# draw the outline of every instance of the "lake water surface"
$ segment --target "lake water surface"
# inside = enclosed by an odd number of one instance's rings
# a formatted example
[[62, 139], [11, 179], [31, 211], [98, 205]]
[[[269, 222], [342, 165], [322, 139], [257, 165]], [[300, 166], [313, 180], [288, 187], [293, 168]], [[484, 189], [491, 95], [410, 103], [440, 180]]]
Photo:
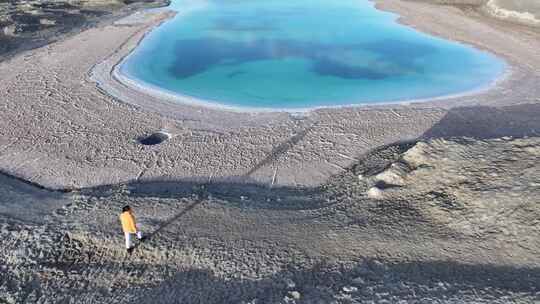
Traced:
[[185, 95], [227, 106], [255, 108], [308, 108], [312, 107], [378, 103], [429, 98], [466, 92], [488, 85], [503, 73], [506, 64], [492, 55], [468, 46], [427, 35], [397, 23], [395, 15], [377, 10], [369, 0], [227, 0], [173, 0], [170, 8], [178, 11], [178, 15], [149, 33], [135, 50], [120, 64], [119, 73], [141, 84], [180, 95]]

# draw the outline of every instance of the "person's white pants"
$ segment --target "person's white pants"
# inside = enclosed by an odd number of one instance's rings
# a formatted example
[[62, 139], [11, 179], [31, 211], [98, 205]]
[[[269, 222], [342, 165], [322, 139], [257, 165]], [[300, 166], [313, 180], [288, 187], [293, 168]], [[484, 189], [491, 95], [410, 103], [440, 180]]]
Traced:
[[128, 249], [134, 247], [134, 238], [137, 237], [137, 239], [141, 239], [142, 238], [142, 234], [139, 230], [137, 233], [125, 233], [125, 240], [126, 248]]

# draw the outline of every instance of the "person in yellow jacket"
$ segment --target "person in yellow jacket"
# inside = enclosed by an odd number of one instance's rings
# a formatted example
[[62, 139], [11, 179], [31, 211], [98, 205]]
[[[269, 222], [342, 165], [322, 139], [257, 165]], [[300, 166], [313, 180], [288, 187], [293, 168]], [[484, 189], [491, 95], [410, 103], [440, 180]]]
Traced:
[[130, 206], [124, 206], [121, 213], [120, 218], [121, 224], [125, 237], [125, 242], [126, 248], [128, 253], [131, 254], [134, 248], [134, 237], [140, 240], [143, 240], [142, 233], [137, 228], [135, 217]]

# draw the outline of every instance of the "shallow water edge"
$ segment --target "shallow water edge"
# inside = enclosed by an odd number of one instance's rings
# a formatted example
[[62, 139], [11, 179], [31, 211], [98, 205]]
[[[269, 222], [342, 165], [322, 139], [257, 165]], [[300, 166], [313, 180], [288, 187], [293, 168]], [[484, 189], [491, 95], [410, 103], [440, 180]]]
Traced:
[[[494, 57], [495, 57], [503, 63], [504, 69], [498, 76], [488, 83], [476, 88], [458, 93], [425, 98], [394, 100], [383, 102], [371, 103], [361, 102], [357, 103], [353, 102], [336, 105], [332, 105], [300, 107], [254, 107], [224, 104], [225, 103], [207, 98], [200, 98], [186, 94], [176, 92], [153, 85], [144, 82], [130, 77], [121, 71], [120, 67], [125, 60], [130, 56], [136, 48], [135, 47], [120, 61], [115, 65], [111, 72], [111, 76], [117, 81], [130, 88], [159, 99], [163, 99], [172, 102], [181, 103], [190, 105], [237, 112], [300, 112], [304, 113], [319, 109], [328, 109], [348, 107], [382, 107], [392, 105], [404, 105], [435, 101], [436, 102], [481, 94], [489, 91], [511, 77], [513, 70], [511, 66], [504, 59], [489, 52]], [[468, 43], [457, 41], [452, 43], [458, 43], [471, 48], [485, 52], [485, 49], [472, 46]], [[396, 17], [394, 21], [403, 24], [400, 17]], [[139, 40], [137, 46], [145, 39]], [[377, 7], [378, 11], [381, 8]], [[414, 27], [411, 28], [417, 31]]]

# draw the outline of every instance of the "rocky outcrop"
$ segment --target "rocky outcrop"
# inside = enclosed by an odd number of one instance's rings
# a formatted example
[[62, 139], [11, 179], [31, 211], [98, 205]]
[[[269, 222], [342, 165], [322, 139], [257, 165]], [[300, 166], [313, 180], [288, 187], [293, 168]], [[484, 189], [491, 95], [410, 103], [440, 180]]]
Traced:
[[404, 153], [383, 171], [366, 179], [368, 183], [366, 196], [381, 201], [386, 201], [390, 204], [397, 201], [412, 201], [425, 217], [444, 225], [455, 231], [472, 236], [491, 236], [497, 234], [502, 238], [538, 243], [537, 239], [528, 239], [530, 235], [537, 235], [540, 231], [534, 223], [540, 218], [540, 214], [536, 207], [539, 203], [538, 196], [540, 189], [540, 142], [539, 138], [528, 138], [514, 139], [508, 137], [499, 139], [477, 140], [464, 138], [449, 140], [438, 139], [426, 142], [420, 142]]
[[533, 0], [525, 1], [521, 0], [489, 0], [483, 7], [483, 11], [497, 18], [526, 25], [536, 26], [540, 26], [540, 2]]
[[415, 1], [429, 3], [434, 4], [447, 5], [460, 6], [475, 7], [479, 7], [486, 4], [489, 0], [405, 0], [408, 1]]
[[421, 0], [424, 2], [445, 5], [449, 5], [466, 8], [474, 8], [486, 15], [499, 19], [511, 22], [535, 27], [540, 26], [540, 2], [533, 0]]

